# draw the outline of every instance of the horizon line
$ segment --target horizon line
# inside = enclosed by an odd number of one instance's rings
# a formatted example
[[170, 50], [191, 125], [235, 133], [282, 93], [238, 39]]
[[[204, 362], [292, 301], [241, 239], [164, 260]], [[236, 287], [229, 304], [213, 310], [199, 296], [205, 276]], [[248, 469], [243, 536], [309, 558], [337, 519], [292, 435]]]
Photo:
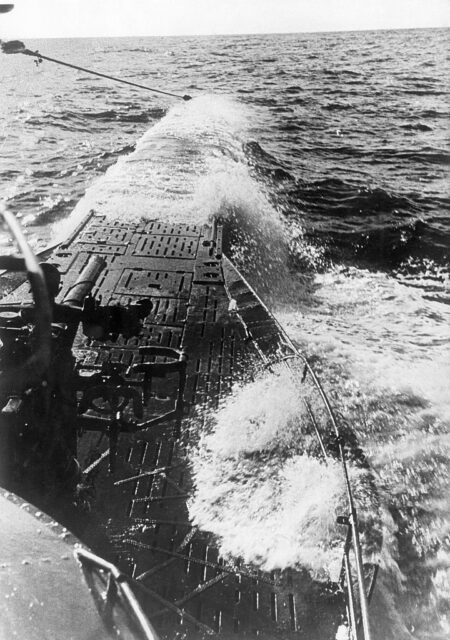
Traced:
[[432, 30], [446, 29], [450, 29], [450, 23], [449, 25], [429, 26], [425, 27], [421, 26], [411, 27], [385, 27], [354, 29], [330, 29], [307, 31], [288, 31], [266, 32], [248, 32], [226, 33], [204, 33], [196, 34], [192, 33], [180, 34], [174, 34], [120, 35], [116, 35], [60, 36], [48, 35], [42, 36], [24, 35], [17, 38], [26, 38], [35, 40], [62, 39], [99, 39], [104, 38], [109, 39], [132, 38], [175, 38], [198, 37], [221, 37], [244, 36], [292, 35], [345, 33], [361, 33], [372, 32], [395, 31]]

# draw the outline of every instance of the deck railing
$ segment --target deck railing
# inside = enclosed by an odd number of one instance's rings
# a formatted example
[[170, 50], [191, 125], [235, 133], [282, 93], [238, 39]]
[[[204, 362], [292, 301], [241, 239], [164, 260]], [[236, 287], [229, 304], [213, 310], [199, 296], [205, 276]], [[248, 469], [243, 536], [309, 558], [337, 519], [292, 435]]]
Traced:
[[[275, 320], [288, 348], [292, 352], [276, 362], [294, 359], [299, 360], [303, 363], [303, 371], [302, 384], [309, 374], [314, 387], [318, 392], [335, 437], [346, 490], [348, 509], [348, 515], [339, 517], [337, 523], [348, 526], [344, 549], [341, 577], [340, 582], [346, 597], [349, 630], [351, 640], [372, 640], [369, 613], [369, 600], [374, 584], [374, 578], [368, 589], [365, 580], [357, 509], [355, 503], [344, 446], [344, 439], [339, 428], [335, 414], [325, 391], [316, 373], [306, 357], [296, 347], [279, 323]], [[316, 434], [324, 459], [328, 457], [321, 430], [310, 403], [305, 398], [305, 404]], [[351, 557], [352, 551], [355, 559], [355, 572], [356, 584], [359, 595], [359, 608], [355, 596], [353, 582]]]
[[139, 628], [140, 636], [143, 640], [160, 640], [158, 636], [141, 607], [129, 583], [129, 578], [124, 574], [113, 564], [107, 561], [81, 546], [76, 548], [74, 553], [76, 558], [84, 567], [88, 565], [98, 571], [104, 572], [108, 577], [106, 592], [106, 600], [108, 605], [110, 600], [114, 601], [119, 592], [122, 597]]
[[[284, 329], [262, 301], [247, 280], [240, 274], [243, 281], [254, 294], [261, 306], [273, 320], [282, 339], [280, 348], [284, 351], [283, 355], [272, 360], [265, 353], [258, 345], [258, 341], [254, 339], [255, 346], [266, 368], [270, 369], [274, 365], [293, 359], [299, 360], [304, 365], [302, 383], [304, 383], [309, 373], [313, 385], [320, 397], [329, 422], [332, 427], [338, 449], [338, 455], [342, 468], [346, 490], [348, 507], [348, 515], [339, 518], [338, 523], [347, 525], [347, 534], [345, 542], [340, 583], [346, 597], [350, 640], [372, 640], [370, 624], [368, 602], [373, 589], [376, 576], [376, 568], [374, 568], [371, 583], [367, 589], [364, 573], [358, 516], [354, 498], [344, 446], [344, 438], [339, 428], [335, 414], [323, 387], [317, 375], [305, 355], [298, 350]], [[326, 449], [322, 432], [318, 421], [308, 400], [304, 398], [305, 405], [315, 431], [325, 461], [329, 456]], [[355, 558], [356, 580], [359, 597], [359, 612], [354, 593], [351, 566], [351, 555], [352, 551]], [[251, 328], [247, 326], [243, 315], [237, 310], [248, 337], [252, 338]], [[228, 291], [231, 301], [233, 296]]]

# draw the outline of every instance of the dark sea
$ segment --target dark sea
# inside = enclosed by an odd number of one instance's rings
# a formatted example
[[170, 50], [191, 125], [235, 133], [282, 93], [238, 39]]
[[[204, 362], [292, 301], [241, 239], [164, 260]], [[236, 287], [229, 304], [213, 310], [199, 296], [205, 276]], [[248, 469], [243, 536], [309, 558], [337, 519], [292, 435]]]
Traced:
[[[19, 218], [33, 247], [41, 249], [92, 208], [124, 221], [142, 216], [199, 223], [220, 217], [224, 223], [226, 252], [241, 269], [292, 338], [311, 357], [338, 412], [351, 423], [374, 470], [382, 503], [384, 544], [378, 582], [371, 606], [375, 640], [443, 640], [450, 637], [450, 294], [449, 249], [450, 245], [449, 132], [450, 100], [449, 29], [341, 33], [155, 38], [44, 40], [25, 43], [44, 54], [110, 74], [194, 98], [185, 102], [110, 82], [46, 62], [36, 65], [30, 57], [14, 55], [0, 57], [0, 196]], [[12, 251], [11, 240], [1, 232], [1, 251]]]

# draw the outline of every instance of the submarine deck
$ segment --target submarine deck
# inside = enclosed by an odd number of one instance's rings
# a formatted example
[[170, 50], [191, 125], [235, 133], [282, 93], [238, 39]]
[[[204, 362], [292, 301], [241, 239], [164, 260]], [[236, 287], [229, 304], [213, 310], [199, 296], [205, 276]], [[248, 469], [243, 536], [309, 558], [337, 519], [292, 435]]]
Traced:
[[[74, 349], [78, 374], [87, 377], [111, 365], [126, 378], [128, 369], [147, 360], [140, 349], [147, 346], [166, 347], [183, 351], [188, 356], [181, 415], [139, 431], [119, 434], [114, 474], [108, 468], [109, 438], [95, 431], [84, 431], [78, 440], [78, 459], [96, 493], [91, 497], [92, 520], [80, 538], [100, 555], [106, 555], [134, 579], [147, 616], [162, 638], [201, 638], [216, 634], [224, 638], [246, 637], [315, 639], [334, 638], [345, 611], [343, 595], [335, 583], [315, 583], [306, 570], [294, 568], [267, 573], [240, 561], [221, 558], [217, 541], [211, 533], [198, 529], [190, 520], [188, 504], [194, 488], [188, 454], [208, 420], [237, 381], [251, 379], [268, 361], [287, 355], [282, 334], [268, 311], [222, 252], [221, 226], [205, 227], [149, 221], [134, 223], [107, 220], [93, 212], [50, 257], [62, 273], [61, 301], [68, 294], [92, 255], [100, 256], [107, 261], [91, 293], [103, 305], [128, 305], [148, 297], [153, 303], [138, 336], [123, 337], [103, 342], [77, 334]], [[150, 420], [168, 411], [176, 400], [180, 374], [173, 370], [162, 378], [155, 377], [145, 395], [144, 420]], [[25, 284], [13, 293], [16, 300], [22, 298]], [[165, 362], [165, 358], [156, 354], [151, 361]], [[104, 534], [95, 542], [98, 530]]]

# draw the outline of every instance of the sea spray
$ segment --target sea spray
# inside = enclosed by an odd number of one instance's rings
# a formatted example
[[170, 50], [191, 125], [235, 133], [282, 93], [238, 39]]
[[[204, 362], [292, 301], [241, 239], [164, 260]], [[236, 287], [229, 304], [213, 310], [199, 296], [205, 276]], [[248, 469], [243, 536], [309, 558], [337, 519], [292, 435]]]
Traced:
[[[385, 543], [394, 564], [401, 562], [405, 580], [388, 583], [380, 571], [371, 607], [375, 640], [449, 639], [449, 593], [445, 545], [435, 550], [435, 540], [448, 541], [449, 506], [445, 464], [449, 467], [443, 439], [448, 408], [449, 357], [444, 332], [450, 325], [442, 306], [427, 303], [432, 299], [448, 300], [448, 156], [440, 152], [448, 135], [448, 79], [445, 74], [448, 30], [435, 29], [325, 34], [195, 38], [132, 40], [70, 40], [70, 50], [87, 67], [95, 54], [105, 70], [149, 78], [166, 77], [174, 91], [183, 85], [191, 92], [231, 93], [251, 106], [251, 130], [244, 140], [254, 140], [276, 160], [268, 159], [266, 175], [281, 164], [298, 182], [277, 184], [275, 200], [288, 193], [287, 218], [297, 219], [317, 247], [346, 268], [359, 257], [371, 270], [360, 277], [331, 276], [326, 287], [300, 259], [300, 272], [284, 270], [288, 280], [270, 296], [275, 311], [282, 292], [283, 316], [294, 337], [311, 351], [328, 390], [335, 394], [335, 405], [351, 422], [372, 461], [379, 470], [384, 504], [418, 509], [410, 519], [420, 531], [422, 518], [435, 528], [435, 539], [424, 545], [417, 567], [398, 525], [393, 521], [392, 545]], [[46, 64], [36, 67], [25, 57], [10, 56], [2, 68], [2, 128], [9, 136], [1, 142], [4, 161], [1, 174], [3, 185], [29, 169], [54, 168], [57, 178], [34, 173], [10, 203], [13, 211], [35, 216], [40, 195], [79, 197], [96, 175], [96, 162], [74, 178], [77, 166], [96, 154], [134, 143], [147, 125], [128, 125], [120, 115], [75, 123], [69, 115], [123, 108], [138, 116], [161, 103], [140, 92], [123, 90], [66, 73], [57, 76]], [[414, 276], [409, 282], [411, 290], [426, 294], [415, 310], [392, 289], [386, 298], [375, 282], [385, 277], [373, 268], [389, 273], [399, 257], [414, 260], [416, 273], [428, 271], [422, 261], [434, 258], [447, 275], [447, 291], [442, 291], [436, 271], [424, 282]], [[429, 470], [403, 484], [404, 468], [415, 470], [417, 449], [401, 468], [394, 462], [403, 447], [392, 445], [407, 436], [409, 447], [415, 438], [429, 449]], [[390, 623], [376, 603], [380, 591], [394, 613], [398, 602], [402, 624]], [[67, 55], [67, 40], [46, 40], [45, 49], [56, 57]], [[432, 590], [420, 588], [414, 577], [431, 576]], [[35, 226], [34, 233], [42, 240], [50, 234], [48, 226]], [[33, 120], [21, 126], [16, 105], [26, 119], [31, 109]], [[364, 68], [365, 77], [358, 87], [354, 73]], [[440, 458], [444, 464], [433, 472], [433, 460]], [[222, 193], [232, 192], [224, 175]], [[237, 217], [246, 210], [237, 203]], [[80, 146], [89, 141], [92, 153]], [[289, 286], [301, 278], [303, 286]], [[415, 494], [420, 480], [423, 494]], [[108, 214], [107, 199], [101, 209]], [[437, 434], [433, 441], [423, 436]], [[300, 258], [305, 250], [301, 239]], [[249, 261], [247, 248], [242, 259]]]
[[[263, 373], [252, 382], [239, 386], [223, 404], [215, 417], [211, 431], [201, 436], [193, 457], [194, 496], [190, 504], [190, 514], [194, 524], [217, 535], [221, 555], [228, 557], [238, 557], [265, 570], [290, 567], [306, 567], [315, 580], [337, 580], [342, 562], [342, 546], [346, 530], [336, 523], [337, 516], [348, 512], [342, 469], [338, 460], [331, 458], [325, 461], [319, 457], [316, 437], [313, 433], [295, 370], [284, 366], [277, 371]], [[366, 513], [374, 513], [373, 493], [366, 469], [351, 466], [351, 480], [363, 523]]]
[[307, 345], [324, 382], [339, 399], [339, 409], [346, 421], [352, 424], [376, 474], [383, 518], [383, 545], [378, 578], [371, 609], [378, 622], [374, 637], [378, 640], [401, 640], [441, 638], [448, 637], [450, 596], [450, 555], [448, 519], [450, 511], [450, 439], [448, 433], [450, 410], [448, 394], [449, 364], [448, 344], [450, 320], [448, 305], [439, 300], [445, 286], [434, 280], [425, 294], [423, 282], [412, 276], [400, 282], [387, 274], [341, 267], [316, 276], [307, 296], [303, 297], [301, 314], [283, 301], [277, 307], [277, 317], [298, 345]]
[[[144, 219], [163, 219], [166, 223], [211, 224], [215, 219], [224, 222], [224, 248], [229, 257], [255, 281], [259, 293], [268, 296], [272, 290], [288, 286], [289, 278], [288, 268], [290, 236], [282, 217], [271, 201], [263, 183], [254, 176], [243, 146], [252, 112], [250, 107], [224, 97], [204, 95], [189, 102], [173, 106], [164, 117], [144, 134], [131, 154], [124, 156], [90, 187], [67, 221], [57, 229], [59, 238], [65, 237], [72, 228], [92, 211], [105, 216], [111, 222], [116, 220], [134, 222]], [[298, 252], [298, 239], [301, 232], [299, 226], [295, 244]]]
[[[307, 348], [309, 353], [329, 356], [330, 366], [349, 364], [345, 374], [347, 379], [364, 380], [369, 372], [370, 380], [380, 380], [380, 386], [421, 399], [422, 404], [432, 402], [444, 419], [450, 417], [450, 406], [447, 381], [450, 375], [449, 354], [446, 348], [450, 340], [450, 306], [423, 293], [412, 279], [408, 286], [387, 274], [349, 267], [334, 267], [322, 273], [314, 274], [308, 288], [302, 287], [297, 294], [294, 288], [290, 300], [283, 296], [273, 297], [273, 310], [290, 335]], [[335, 381], [343, 374], [342, 369]], [[434, 283], [434, 292], [438, 286]]]
[[81, 219], [92, 209], [112, 220], [119, 219], [133, 221], [158, 217], [167, 221], [200, 224], [207, 222], [210, 211], [204, 212], [195, 196], [198, 183], [208, 170], [208, 162], [213, 158], [218, 158], [230, 166], [239, 161], [240, 146], [240, 132], [245, 126], [245, 109], [228, 99], [206, 95], [186, 103], [174, 105], [163, 118], [146, 132], [138, 142], [134, 152], [123, 157], [87, 190], [85, 197], [78, 204], [70, 218]]

